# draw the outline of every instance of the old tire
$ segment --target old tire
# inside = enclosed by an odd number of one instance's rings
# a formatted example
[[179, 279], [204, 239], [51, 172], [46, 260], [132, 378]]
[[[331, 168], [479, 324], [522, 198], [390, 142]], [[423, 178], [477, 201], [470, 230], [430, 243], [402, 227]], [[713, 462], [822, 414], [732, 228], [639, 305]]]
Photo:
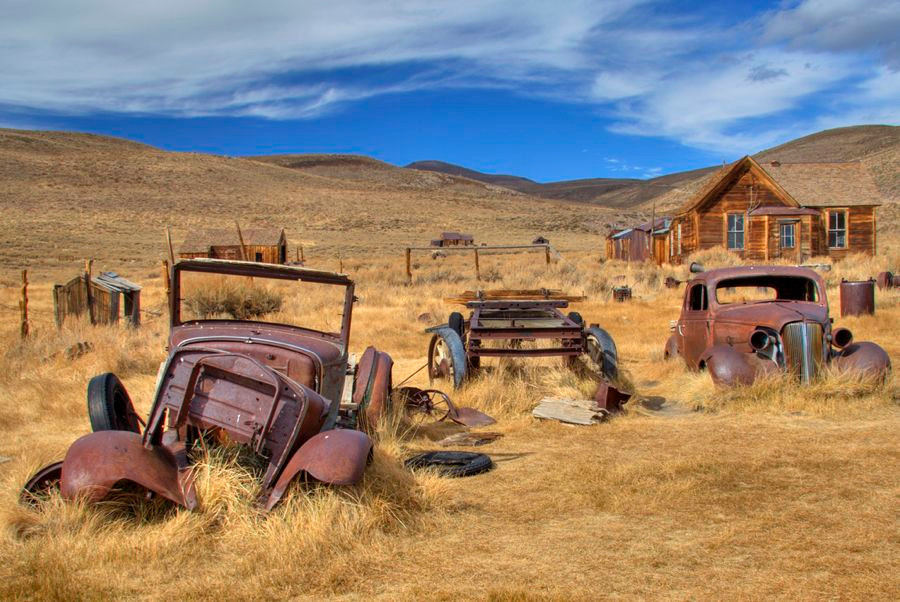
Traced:
[[61, 477], [63, 461], [59, 461], [48, 465], [44, 467], [34, 474], [26, 483], [20, 493], [19, 502], [24, 505], [34, 506], [41, 500], [47, 497], [52, 490], [58, 490]]
[[485, 454], [470, 452], [446, 451], [431, 451], [418, 454], [406, 460], [405, 464], [409, 468], [434, 468], [441, 476], [452, 477], [462, 477], [476, 475], [490, 470], [493, 466], [491, 458]]
[[428, 368], [430, 380], [437, 378], [449, 378], [454, 389], [460, 388], [467, 377], [467, 359], [465, 349], [461, 338], [457, 332], [449, 328], [441, 328], [436, 331], [429, 344], [428, 357]]
[[567, 314], [567, 318], [576, 324], [580, 326], [584, 326], [584, 320], [579, 312], [572, 311]]
[[600, 327], [592, 326], [585, 331], [586, 343], [586, 351], [591, 360], [606, 378], [613, 379], [617, 376], [617, 367], [618, 359], [617, 348], [610, 334]]
[[88, 412], [91, 425], [93, 431], [119, 430], [140, 433], [140, 429], [135, 411], [131, 400], [124, 386], [114, 373], [105, 373], [94, 377], [90, 380], [87, 391], [87, 398]]
[[464, 323], [465, 323], [463, 315], [459, 312], [452, 312], [448, 318], [448, 327], [459, 335], [460, 339], [463, 339], [464, 335]]

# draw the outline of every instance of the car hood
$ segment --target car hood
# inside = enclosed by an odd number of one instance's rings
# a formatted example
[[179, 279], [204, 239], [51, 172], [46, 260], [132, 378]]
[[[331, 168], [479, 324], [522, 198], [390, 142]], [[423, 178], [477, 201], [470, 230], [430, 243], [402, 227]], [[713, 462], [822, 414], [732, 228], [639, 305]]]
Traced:
[[780, 332], [785, 324], [802, 320], [824, 324], [828, 319], [828, 311], [826, 307], [815, 303], [783, 301], [784, 302], [773, 302], [738, 304], [726, 306], [720, 306], [715, 313], [717, 322], [726, 322], [768, 327]]

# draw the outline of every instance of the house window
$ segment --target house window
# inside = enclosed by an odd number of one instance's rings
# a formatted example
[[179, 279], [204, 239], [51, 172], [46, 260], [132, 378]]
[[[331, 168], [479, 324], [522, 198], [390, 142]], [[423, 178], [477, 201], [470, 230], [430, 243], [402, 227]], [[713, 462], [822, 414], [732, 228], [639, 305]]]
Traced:
[[795, 223], [782, 223], [780, 226], [780, 245], [782, 249], [791, 249], [795, 247]]
[[846, 248], [847, 244], [846, 233], [846, 211], [835, 211], [829, 212], [828, 225], [828, 248]]
[[258, 262], [262, 262], [263, 260], [263, 254], [260, 252], [256, 252], [255, 255], [255, 261]]
[[730, 250], [744, 250], [744, 214], [728, 214], [727, 219], [727, 248]]

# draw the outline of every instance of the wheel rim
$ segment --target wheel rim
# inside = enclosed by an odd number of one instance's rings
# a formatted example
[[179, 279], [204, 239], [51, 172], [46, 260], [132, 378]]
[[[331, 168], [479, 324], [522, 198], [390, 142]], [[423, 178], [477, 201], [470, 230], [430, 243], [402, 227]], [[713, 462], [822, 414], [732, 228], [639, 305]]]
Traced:
[[434, 369], [434, 373], [436, 377], [454, 379], [455, 373], [452, 357], [448, 346], [442, 337], [438, 337], [434, 349], [433, 365]]

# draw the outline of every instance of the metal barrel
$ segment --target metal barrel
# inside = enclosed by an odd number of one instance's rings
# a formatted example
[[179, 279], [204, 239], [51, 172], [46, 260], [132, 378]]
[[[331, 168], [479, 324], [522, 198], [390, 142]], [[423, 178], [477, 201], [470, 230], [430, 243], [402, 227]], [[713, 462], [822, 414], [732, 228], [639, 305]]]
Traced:
[[842, 280], [840, 287], [840, 296], [841, 316], [849, 316], [875, 313], [875, 279], [870, 279], [866, 281], [850, 281]]
[[892, 279], [892, 287], [895, 288], [900, 288], [900, 274], [896, 275], [894, 275]]
[[876, 278], [877, 287], [880, 289], [890, 288], [895, 285], [894, 282], [894, 275], [889, 271], [885, 271], [879, 273]]
[[613, 292], [613, 299], [618, 302], [623, 302], [632, 298], [632, 292], [630, 286], [620, 286], [618, 287], [614, 287]]

